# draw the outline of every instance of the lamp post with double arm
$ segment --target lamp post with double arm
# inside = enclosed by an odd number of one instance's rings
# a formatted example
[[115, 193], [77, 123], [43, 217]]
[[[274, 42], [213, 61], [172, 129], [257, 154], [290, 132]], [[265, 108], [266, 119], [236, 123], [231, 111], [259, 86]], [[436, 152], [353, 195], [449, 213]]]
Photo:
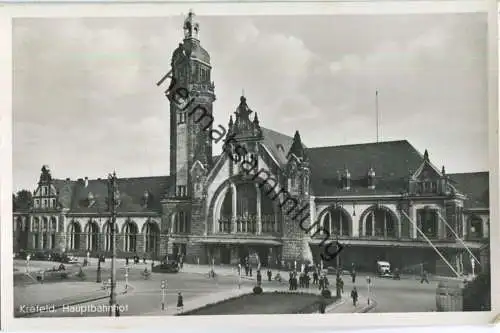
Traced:
[[117, 198], [118, 190], [116, 173], [114, 172], [108, 175], [109, 206], [111, 218], [111, 248], [112, 252], [111, 265], [111, 274], [110, 297], [109, 303], [110, 307], [110, 316], [115, 316], [116, 298], [116, 269], [115, 265], [116, 257], [116, 219]]
[[340, 258], [340, 253], [341, 249], [339, 241], [339, 237], [338, 232], [335, 234], [336, 238], [336, 294], [337, 298], [341, 298], [341, 288], [340, 283], [341, 277]]

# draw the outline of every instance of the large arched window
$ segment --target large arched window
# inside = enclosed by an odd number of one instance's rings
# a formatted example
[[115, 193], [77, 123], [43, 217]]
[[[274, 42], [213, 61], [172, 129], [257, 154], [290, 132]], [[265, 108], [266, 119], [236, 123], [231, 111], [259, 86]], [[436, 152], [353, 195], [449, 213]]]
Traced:
[[32, 227], [31, 225], [31, 230], [33, 234], [33, 238], [32, 240], [34, 249], [35, 248], [39, 248], [40, 246], [39, 240], [40, 234], [39, 236], [40, 230], [40, 218], [38, 217], [34, 217], [33, 220]]
[[138, 230], [137, 226], [134, 222], [130, 221], [128, 221], [125, 225], [123, 231], [125, 243], [124, 241], [124, 251], [131, 252], [136, 252], [137, 250], [137, 236]]
[[483, 222], [481, 218], [477, 216], [471, 216], [468, 222], [468, 238], [473, 239], [478, 239], [483, 237]]
[[382, 207], [374, 207], [369, 210], [366, 215], [365, 220], [365, 232], [364, 236], [373, 237], [387, 237], [392, 238], [397, 237], [397, 231], [396, 227], [397, 223], [396, 219], [394, 215], [388, 208]]
[[98, 250], [98, 246], [99, 228], [96, 222], [92, 221], [89, 221], [86, 226], [86, 238], [87, 250], [90, 251], [96, 251]]
[[325, 214], [323, 218], [323, 224], [322, 222], [323, 229], [329, 232], [331, 236], [349, 236], [351, 233], [351, 225], [350, 218], [344, 210], [340, 208], [334, 208], [328, 210]]
[[157, 253], [158, 249], [158, 243], [160, 234], [158, 224], [154, 222], [150, 221], [145, 224], [143, 232], [145, 239], [145, 252], [149, 252], [155, 254]]
[[44, 249], [48, 249], [49, 247], [49, 222], [48, 218], [44, 216], [43, 218], [42, 216], [42, 231], [41, 235], [42, 243], [42, 248]]
[[69, 249], [74, 250], [79, 250], [80, 248], [81, 227], [79, 223], [75, 221], [73, 221], [69, 226], [69, 232], [68, 230], [69, 236]]
[[58, 230], [57, 222], [57, 218], [55, 217], [51, 217], [50, 220], [50, 239], [51, 249], [55, 249], [56, 245], [56, 239], [55, 235]]
[[433, 238], [438, 238], [438, 227], [439, 223], [438, 212], [436, 209], [426, 207], [417, 211], [417, 223], [420, 230], [424, 233], [426, 237]]
[[[112, 251], [112, 246], [113, 242], [112, 231], [111, 225], [112, 225], [110, 221], [107, 221], [104, 227], [104, 249], [107, 253], [108, 252]], [[115, 239], [118, 232], [118, 228], [116, 222], [115, 225]]]

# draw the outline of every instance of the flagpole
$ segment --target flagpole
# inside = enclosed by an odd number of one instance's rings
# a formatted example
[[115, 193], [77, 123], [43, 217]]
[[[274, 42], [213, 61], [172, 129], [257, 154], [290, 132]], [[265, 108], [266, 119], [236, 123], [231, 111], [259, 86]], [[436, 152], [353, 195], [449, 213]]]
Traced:
[[378, 90], [376, 90], [376, 98], [375, 102], [376, 110], [376, 141], [378, 144], [379, 140], [379, 118], [378, 101]]

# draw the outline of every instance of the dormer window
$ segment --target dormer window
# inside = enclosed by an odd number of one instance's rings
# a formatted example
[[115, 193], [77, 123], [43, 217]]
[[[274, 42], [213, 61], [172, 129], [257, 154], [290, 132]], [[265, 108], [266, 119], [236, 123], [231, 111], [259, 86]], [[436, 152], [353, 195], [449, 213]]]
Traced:
[[375, 175], [376, 175], [374, 170], [372, 169], [374, 168], [370, 168], [367, 175], [368, 183], [368, 188], [373, 189], [375, 188]]
[[93, 206], [95, 204], [95, 200], [94, 196], [92, 192], [89, 192], [87, 196], [88, 206], [89, 208]]
[[146, 190], [143, 195], [143, 199], [142, 206], [143, 208], [147, 208], [148, 207], [149, 199], [150, 196], [148, 191]]
[[342, 188], [348, 190], [350, 189], [351, 175], [348, 169], [346, 167], [342, 175]]
[[285, 153], [285, 152], [284, 148], [282, 144], [277, 144], [276, 146], [278, 151], [281, 153]]

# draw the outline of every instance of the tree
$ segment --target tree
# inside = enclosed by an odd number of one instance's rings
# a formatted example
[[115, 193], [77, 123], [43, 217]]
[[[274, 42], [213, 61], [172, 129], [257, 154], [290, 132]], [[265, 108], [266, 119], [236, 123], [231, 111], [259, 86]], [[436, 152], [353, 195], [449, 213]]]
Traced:
[[26, 190], [20, 190], [15, 195], [13, 194], [14, 205], [14, 209], [19, 210], [29, 210], [32, 206], [32, 195], [30, 191]]

